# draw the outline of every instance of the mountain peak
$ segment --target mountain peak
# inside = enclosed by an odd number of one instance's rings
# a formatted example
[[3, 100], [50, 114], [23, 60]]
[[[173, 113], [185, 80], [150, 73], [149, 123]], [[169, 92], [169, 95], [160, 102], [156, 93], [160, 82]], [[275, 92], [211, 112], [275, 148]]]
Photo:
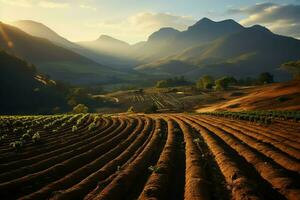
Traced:
[[100, 35], [98, 39], [96, 40], [105, 40], [110, 39], [108, 40], [116, 39], [108, 35]]
[[107, 43], [113, 43], [123, 45], [127, 45], [125, 46], [129, 45], [129, 44], [121, 40], [119, 40], [108, 35], [107, 35], [103, 34], [105, 35], [100, 35], [98, 39], [97, 38], [96, 42]]
[[212, 23], [216, 22], [206, 17], [205, 17], [201, 19], [194, 25], [206, 23]]
[[204, 17], [196, 23], [188, 28], [188, 30], [194, 30], [211, 29], [227, 29], [238, 30], [243, 28], [244, 27], [232, 19], [230, 19], [219, 21], [214, 21], [208, 18]]
[[263, 26], [259, 25], [254, 25], [251, 27], [248, 28], [250, 29], [260, 31], [267, 32], [271, 32], [269, 29]]
[[160, 28], [160, 29], [149, 36], [148, 40], [159, 40], [163, 39], [170, 38], [177, 35], [177, 34], [181, 32], [173, 28], [169, 27], [163, 27], [165, 28]]

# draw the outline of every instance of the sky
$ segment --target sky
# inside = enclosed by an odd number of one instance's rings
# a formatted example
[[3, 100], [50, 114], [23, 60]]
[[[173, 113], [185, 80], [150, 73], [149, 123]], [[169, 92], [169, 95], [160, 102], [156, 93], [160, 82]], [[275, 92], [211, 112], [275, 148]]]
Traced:
[[195, 23], [203, 17], [207, 17], [213, 20], [218, 21], [226, 19], [233, 19], [245, 26], [250, 26], [256, 24], [260, 24], [279, 34], [291, 36], [300, 39], [300, 0], [277, 0], [267, 1], [245, 0], [0, 0], [0, 21], [7, 23], [19, 20], [32, 20], [40, 22], [48, 26], [62, 36], [72, 41], [84, 41], [95, 40], [101, 35], [105, 34], [127, 42], [132, 44], [141, 41], [147, 40], [148, 36], [162, 27], [172, 27], [180, 30], [184, 30]]

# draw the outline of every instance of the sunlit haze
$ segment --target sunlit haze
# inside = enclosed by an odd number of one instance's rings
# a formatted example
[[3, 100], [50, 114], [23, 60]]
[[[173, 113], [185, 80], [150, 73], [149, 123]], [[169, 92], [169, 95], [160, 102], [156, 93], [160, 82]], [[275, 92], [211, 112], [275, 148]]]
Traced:
[[58, 0], [0, 0], [0, 20], [8, 23], [17, 20], [32, 20], [43, 23], [64, 37], [72, 41], [81, 41], [94, 40], [103, 34], [111, 36], [130, 43], [134, 43], [145, 40], [152, 33], [162, 27], [172, 27], [182, 31], [193, 24], [201, 18], [206, 17], [216, 20], [220, 20], [231, 18], [247, 26], [258, 23], [266, 26], [273, 31], [278, 33], [300, 38], [299, 27], [300, 0], [277, 0], [267, 2], [246, 0], [241, 1], [235, 0], [224, 0], [220, 1], [214, 0], [153, 0], [149, 1], [143, 0]]

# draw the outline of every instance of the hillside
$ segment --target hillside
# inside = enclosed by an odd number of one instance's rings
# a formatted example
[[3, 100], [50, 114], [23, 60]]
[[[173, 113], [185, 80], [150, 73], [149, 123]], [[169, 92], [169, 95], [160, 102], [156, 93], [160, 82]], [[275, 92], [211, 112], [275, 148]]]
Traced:
[[130, 77], [129, 74], [124, 73], [99, 64], [70, 50], [60, 47], [46, 39], [32, 36], [12, 26], [0, 22], [0, 26], [3, 32], [0, 36], [0, 48], [1, 48], [26, 60], [36, 65], [39, 71], [49, 75], [56, 80], [60, 80], [76, 84], [103, 83], [115, 81], [121, 81], [126, 78]]
[[81, 46], [101, 52], [114, 55], [124, 55], [128, 53], [128, 48], [129, 50], [130, 46], [129, 44], [125, 42], [111, 37], [107, 35], [101, 35], [97, 40], [93, 41], [88, 41], [78, 42], [77, 44], [81, 45]]
[[23, 113], [51, 113], [55, 107], [60, 107], [63, 112], [67, 105], [66, 104], [64, 94], [64, 90], [60, 89], [56, 82], [47, 78], [43, 75], [36, 72], [35, 66], [31, 65], [20, 59], [8, 54], [4, 51], [0, 51], [0, 100], [1, 98], [0, 106], [0, 110], [1, 114], [8, 114], [12, 113], [16, 114]]
[[201, 108], [197, 109], [197, 112], [207, 112], [225, 110], [232, 111], [255, 110], [300, 110], [300, 81], [291, 81], [293, 82], [281, 83], [276, 83], [269, 85], [239, 90], [234, 92], [230, 91], [225, 93], [224, 99], [216, 103], [206, 105], [202, 105]]
[[[104, 36], [95, 41], [74, 43], [61, 36], [53, 30], [47, 26], [41, 23], [35, 21], [29, 20], [19, 20], [10, 24], [17, 27], [23, 31], [29, 34], [37, 37], [44, 38], [50, 41], [59, 46], [70, 50], [78, 54], [88, 58], [100, 64], [121, 69], [126, 68], [134, 64], [133, 60], [124, 57], [123, 53], [129, 51], [118, 51], [119, 47], [120, 46], [116, 46], [114, 41], [119, 41], [108, 36]], [[128, 45], [130, 44], [120, 41], [124, 46]], [[103, 46], [103, 42], [105, 48], [97, 49], [99, 46]], [[112, 53], [112, 49], [117, 52]]]
[[203, 18], [193, 25], [186, 30], [181, 32], [175, 29], [171, 28], [162, 28], [156, 32], [150, 35], [146, 43], [145, 43], [133, 52], [140, 61], [149, 62], [179, 53], [185, 49], [210, 42], [222, 36], [225, 36], [239, 31], [243, 29], [243, 27], [237, 23], [232, 20], [226, 20], [218, 22], [215, 22], [207, 18]]
[[[173, 75], [173, 70], [167, 70], [165, 63], [173, 62], [176, 69], [180, 71], [185, 71], [185, 76], [190, 78], [195, 79], [204, 74], [208, 74], [216, 76], [229, 75], [233, 75], [237, 77], [255, 76], [265, 71], [269, 71], [274, 74], [277, 80], [287, 80], [290, 75], [278, 69], [281, 64], [290, 60], [294, 60], [299, 59], [300, 51], [300, 41], [296, 39], [274, 34], [264, 27], [257, 25], [247, 28], [245, 28], [232, 20], [227, 20], [220, 22], [214, 22], [207, 19], [199, 21], [196, 25], [189, 27], [187, 31], [180, 33], [180, 37], [176, 37], [174, 44], [182, 43], [188, 45], [175, 48], [178, 52], [172, 55], [152, 61], [137, 67], [136, 69], [153, 73], [157, 73], [161, 71], [170, 75]], [[185, 69], [187, 65], [197, 66], [198, 68]], [[226, 30], [225, 34], [219, 34], [222, 30]], [[191, 34], [196, 31], [198, 34]]]

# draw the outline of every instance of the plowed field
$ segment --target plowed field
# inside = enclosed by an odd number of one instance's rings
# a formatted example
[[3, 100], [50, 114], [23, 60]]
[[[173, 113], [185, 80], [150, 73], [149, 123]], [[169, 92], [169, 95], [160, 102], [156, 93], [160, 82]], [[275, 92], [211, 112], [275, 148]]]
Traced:
[[[100, 116], [92, 115], [22, 116], [9, 116], [0, 118], [1, 125], [0, 130], [1, 137], [0, 146], [0, 199], [57, 199], [61, 200], [76, 199], [101, 199], [106, 200], [125, 199], [187, 199], [192, 200], [221, 199], [300, 199], [300, 123], [289, 121], [282, 121], [278, 120], [269, 125], [262, 125], [245, 121], [205, 115], [177, 114], [156, 114], [142, 115], [133, 114], [129, 115]], [[34, 134], [38, 132], [38, 138], [34, 140]]]

